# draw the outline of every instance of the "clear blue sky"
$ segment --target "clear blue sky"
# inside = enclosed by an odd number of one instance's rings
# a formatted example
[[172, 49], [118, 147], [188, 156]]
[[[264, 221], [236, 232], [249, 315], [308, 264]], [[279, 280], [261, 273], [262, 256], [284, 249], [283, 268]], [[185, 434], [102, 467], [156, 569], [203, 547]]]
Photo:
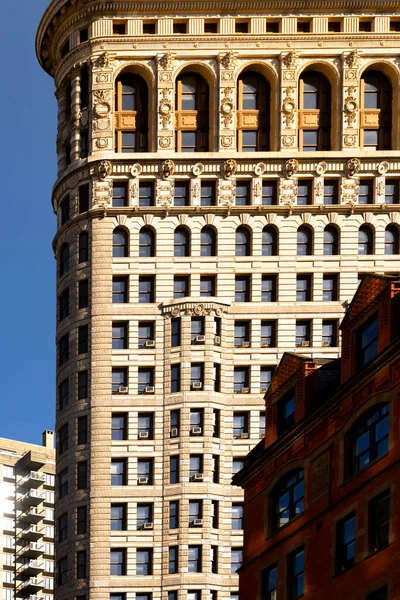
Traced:
[[0, 295], [1, 335], [0, 372], [0, 437], [14, 438], [41, 444], [41, 431], [54, 428], [55, 408], [55, 262], [51, 246], [56, 224], [50, 201], [51, 190], [56, 176], [55, 138], [56, 134], [56, 104], [53, 80], [42, 71], [36, 59], [34, 43], [37, 25], [50, 0], [12, 0], [2, 3], [3, 24], [0, 42], [3, 69], [0, 111], [2, 124], [1, 159], [1, 179], [4, 183], [1, 195], [0, 256], [1, 291]]

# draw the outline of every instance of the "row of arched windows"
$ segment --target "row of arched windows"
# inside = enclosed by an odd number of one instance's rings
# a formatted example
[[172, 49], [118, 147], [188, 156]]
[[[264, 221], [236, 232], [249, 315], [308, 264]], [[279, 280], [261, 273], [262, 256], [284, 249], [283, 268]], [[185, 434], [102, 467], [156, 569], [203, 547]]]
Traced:
[[[332, 150], [337, 145], [332, 132], [337, 120], [335, 98], [337, 82], [331, 80], [315, 66], [307, 69], [300, 74], [298, 103], [299, 111], [299, 148], [305, 151]], [[248, 67], [240, 74], [237, 84], [237, 150], [247, 152], [271, 150], [271, 124], [276, 119], [275, 92], [269, 80], [263, 74]], [[185, 70], [176, 78], [175, 107], [176, 150], [180, 152], [202, 152], [210, 150], [212, 110], [210, 100], [210, 87], [204, 76], [190, 70]], [[142, 152], [148, 150], [149, 130], [149, 96], [147, 84], [141, 75], [125, 72], [116, 79], [115, 98], [116, 125], [115, 148], [116, 152]], [[392, 85], [390, 79], [375, 67], [367, 70], [361, 75], [361, 88], [360, 107], [362, 112], [361, 127], [362, 136], [361, 145], [366, 149], [392, 149]]]

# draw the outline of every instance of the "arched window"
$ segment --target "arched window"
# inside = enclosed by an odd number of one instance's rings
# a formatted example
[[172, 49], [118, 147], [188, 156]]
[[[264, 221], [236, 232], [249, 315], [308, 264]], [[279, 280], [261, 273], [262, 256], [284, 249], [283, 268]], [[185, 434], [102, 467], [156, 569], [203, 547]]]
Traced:
[[297, 255], [301, 256], [312, 255], [312, 248], [313, 244], [312, 233], [310, 229], [306, 226], [302, 226], [298, 228], [297, 235]]
[[129, 256], [128, 255], [128, 236], [125, 230], [121, 228], [116, 228], [113, 233], [113, 258], [125, 257]]
[[328, 256], [337, 255], [339, 250], [339, 236], [338, 232], [336, 228], [332, 226], [328, 226], [324, 228], [323, 251], [323, 255]]
[[115, 138], [115, 151], [124, 153], [135, 152], [144, 152], [148, 150], [148, 90], [147, 85], [141, 77], [135, 74], [130, 73], [126, 73], [119, 76], [116, 81], [115, 96], [115, 121], [116, 125]]
[[238, 227], [236, 231], [236, 235], [235, 254], [237, 256], [251, 256], [251, 235], [249, 230], [245, 227]]
[[183, 227], [180, 227], [175, 230], [174, 235], [174, 257], [185, 257], [190, 256], [190, 235], [187, 229]]
[[204, 227], [201, 231], [201, 253], [200, 251], [201, 256], [216, 256], [216, 234], [214, 230], [210, 227]]
[[69, 269], [69, 245], [66, 243], [61, 246], [59, 256], [59, 275], [60, 277], [67, 273]]
[[331, 87], [327, 77], [316, 71], [306, 71], [301, 75], [299, 85], [299, 104], [300, 108], [299, 115], [299, 146], [302, 151], [331, 150]]
[[277, 251], [277, 245], [278, 247], [277, 238], [277, 233], [274, 227], [267, 226], [263, 229], [262, 236], [262, 256], [276, 256], [278, 252]]
[[248, 152], [251, 151], [268, 151], [270, 148], [270, 86], [267, 80], [259, 73], [250, 71], [246, 71], [238, 78], [238, 111], [237, 115], [238, 127], [238, 151]]
[[369, 465], [373, 461], [388, 451], [389, 443], [389, 403], [384, 403], [375, 406], [360, 417], [351, 429], [348, 435], [348, 459], [349, 461], [347, 465], [349, 474], [352, 475], [360, 471]]
[[273, 521], [275, 530], [285, 525], [293, 519], [304, 512], [304, 473], [303, 469], [297, 469], [290, 472], [278, 482], [272, 494], [273, 514]]
[[385, 231], [385, 254], [391, 255], [395, 254], [399, 254], [399, 231], [395, 225], [388, 225]]
[[139, 237], [139, 257], [155, 257], [155, 242], [153, 230], [148, 227], [145, 227], [140, 230]]
[[391, 149], [392, 105], [392, 87], [390, 81], [381, 71], [373, 70], [368, 70], [362, 75], [361, 82], [361, 94], [362, 110], [361, 114], [362, 126], [362, 144], [365, 149], [380, 150], [386, 150]]
[[372, 231], [370, 227], [366, 225], [360, 226], [358, 237], [358, 255], [368, 255], [373, 254], [374, 242], [374, 236]]
[[208, 151], [209, 141], [209, 90], [206, 81], [198, 74], [189, 72], [185, 72], [177, 78], [176, 91], [176, 151], [181, 152], [201, 152]]
[[79, 238], [79, 242], [78, 247], [79, 245], [78, 254], [78, 260], [79, 264], [85, 262], [87, 262], [89, 258], [89, 236], [87, 231], [84, 231], [80, 233]]

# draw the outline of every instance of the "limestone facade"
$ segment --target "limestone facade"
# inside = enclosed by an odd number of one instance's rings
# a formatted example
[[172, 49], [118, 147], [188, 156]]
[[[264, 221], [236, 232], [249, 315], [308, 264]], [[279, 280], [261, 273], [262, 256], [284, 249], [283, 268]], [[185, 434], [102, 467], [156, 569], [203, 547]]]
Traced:
[[[242, 530], [233, 528], [232, 515], [240, 514], [241, 490], [231, 487], [232, 470], [263, 435], [263, 396], [272, 372], [284, 351], [305, 352], [312, 357], [337, 357], [339, 349], [337, 326], [358, 285], [359, 273], [398, 271], [399, 182], [400, 178], [398, 109], [400, 28], [396, 2], [326, 2], [311, 12], [307, 2], [180, 3], [52, 1], [37, 31], [37, 54], [42, 65], [55, 80], [58, 105], [58, 176], [51, 201], [59, 220], [53, 248], [57, 259], [58, 327], [57, 474], [68, 481], [68, 491], [57, 499], [56, 518], [69, 514], [68, 539], [56, 545], [58, 569], [68, 569], [56, 591], [56, 599], [127, 600], [235, 600], [239, 577], [232, 571], [242, 544]], [[384, 77], [390, 126], [379, 120], [385, 111], [368, 106], [366, 88], [378, 71]], [[325, 103], [309, 109], [304, 98], [310, 72], [328, 90]], [[254, 77], [268, 96], [267, 109], [246, 109], [244, 96], [253, 84], [246, 76]], [[126, 76], [133, 76], [131, 87], [142, 100], [141, 110], [125, 110], [119, 86]], [[194, 81], [201, 83], [206, 109], [197, 96], [195, 110], [185, 110], [182, 98]], [[123, 505], [126, 515], [123, 529], [111, 530], [111, 505]], [[306, 147], [315, 132], [323, 137], [323, 118], [328, 119], [329, 140], [312, 151]], [[125, 470], [124, 486], [109, 484], [112, 458]], [[126, 420], [121, 440], [112, 440], [112, 416]], [[86, 506], [88, 517], [86, 532], [77, 534], [77, 510]], [[76, 578], [78, 553], [87, 552], [86, 577]], [[78, 486], [77, 462], [88, 465], [87, 487]], [[179, 526], [170, 529], [171, 501], [179, 501]], [[121, 575], [110, 574], [110, 551], [113, 560], [122, 556]], [[185, 132], [196, 132], [196, 151], [187, 151]], [[140, 528], [143, 504], [151, 504], [147, 529]], [[179, 482], [171, 483], [171, 467], [179, 455]], [[246, 151], [246, 144], [257, 129], [257, 151]], [[192, 519], [195, 500], [203, 501], [198, 524]], [[143, 576], [143, 558], [151, 555], [151, 573]], [[200, 478], [193, 478], [194, 463], [200, 455]], [[177, 547], [179, 561], [171, 566], [172, 548]], [[139, 482], [149, 464], [152, 471], [145, 483]], [[384, 135], [385, 141], [372, 146], [375, 134]], [[301, 250], [303, 232], [308, 238], [308, 251]], [[206, 190], [215, 190], [214, 200], [205, 200]], [[193, 557], [200, 547], [202, 559], [196, 566]], [[60, 440], [67, 432], [68, 442], [60, 452]], [[330, 253], [327, 232], [335, 238]], [[172, 337], [180, 323], [179, 343]]]

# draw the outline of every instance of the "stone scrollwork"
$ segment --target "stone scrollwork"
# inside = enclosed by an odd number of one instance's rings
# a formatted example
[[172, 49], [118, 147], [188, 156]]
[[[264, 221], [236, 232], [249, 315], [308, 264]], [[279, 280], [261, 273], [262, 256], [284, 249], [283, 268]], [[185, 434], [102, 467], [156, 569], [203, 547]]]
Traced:
[[323, 161], [319, 163], [316, 168], [316, 171], [318, 175], [323, 175], [327, 170], [328, 166], [326, 162]]
[[290, 178], [297, 173], [299, 168], [299, 164], [297, 160], [295, 159], [290, 159], [286, 161], [285, 166], [285, 174], [287, 178]]
[[235, 175], [237, 171], [237, 164], [235, 160], [233, 159], [227, 159], [223, 164], [223, 171], [224, 177], [225, 179], [229, 179]]
[[234, 110], [234, 103], [232, 99], [228, 97], [232, 92], [232, 88], [225, 88], [224, 91], [226, 97], [222, 99], [220, 108], [222, 119], [226, 128], [233, 120]]
[[173, 175], [175, 171], [175, 163], [171, 159], [167, 159], [162, 163], [161, 168], [161, 174], [163, 178], [163, 179], [167, 179]]
[[254, 172], [256, 176], [260, 176], [264, 174], [266, 171], [266, 164], [262, 162], [259, 163], [258, 162], [254, 169]]
[[357, 175], [360, 171], [361, 167], [361, 163], [359, 159], [357, 158], [352, 158], [347, 161], [346, 169], [348, 177], [353, 177]]
[[357, 88], [352, 86], [347, 89], [348, 95], [344, 103], [344, 111], [347, 122], [348, 128], [353, 126], [357, 116], [358, 105], [356, 96]]
[[112, 166], [110, 162], [105, 160], [103, 162], [102, 160], [98, 166], [98, 174], [100, 179], [103, 180], [110, 176], [112, 172]]
[[204, 171], [204, 165], [201, 163], [196, 163], [192, 168], [193, 175], [194, 175], [197, 177], [201, 175]]
[[139, 163], [135, 163], [131, 168], [130, 171], [132, 177], [135, 178], [139, 176], [140, 175], [142, 171], [142, 167]]
[[382, 175], [386, 173], [388, 171], [389, 167], [389, 163], [386, 161], [382, 161], [378, 166], [378, 172]]
[[[159, 106], [159, 112], [161, 120], [163, 127], [163, 129], [167, 129], [169, 124], [171, 123], [172, 113], [172, 104], [170, 100], [164, 96], [160, 101]], [[166, 91], [165, 89], [164, 92]]]
[[286, 128], [290, 128], [292, 125], [295, 117], [296, 105], [294, 98], [295, 88], [291, 87], [287, 87], [285, 90], [286, 97], [284, 99], [282, 105], [282, 111], [285, 121]]
[[171, 139], [168, 137], [164, 136], [159, 138], [159, 144], [160, 148], [165, 149], [166, 149], [170, 148], [171, 144]]
[[178, 317], [180, 314], [180, 308], [176, 306], [177, 307], [172, 307], [171, 312], [171, 316], [174, 317]]
[[346, 147], [356, 146], [357, 139], [356, 135], [350, 134], [352, 135], [345, 135], [344, 138], [344, 143]]

